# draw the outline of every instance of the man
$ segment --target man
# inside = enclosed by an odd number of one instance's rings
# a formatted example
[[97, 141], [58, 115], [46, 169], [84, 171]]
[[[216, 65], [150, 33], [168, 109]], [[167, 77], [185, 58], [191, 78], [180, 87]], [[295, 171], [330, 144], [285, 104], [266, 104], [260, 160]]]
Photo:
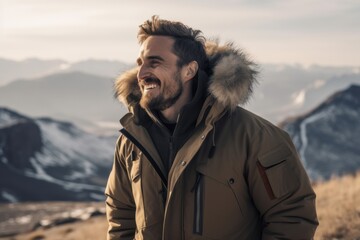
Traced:
[[117, 97], [128, 107], [129, 113], [121, 119], [122, 130], [116, 146], [114, 163], [106, 189], [107, 216], [109, 224], [107, 239], [162, 239], [166, 240], [187, 239], [312, 239], [318, 223], [315, 208], [315, 195], [289, 136], [285, 132], [263, 119], [237, 106], [245, 103], [251, 94], [256, 75], [255, 64], [248, 60], [245, 55], [230, 44], [223, 46], [205, 41], [200, 31], [194, 30], [181, 23], [162, 20], [155, 16], [140, 26], [138, 37], [141, 46], [136, 67], [120, 76], [115, 85]]

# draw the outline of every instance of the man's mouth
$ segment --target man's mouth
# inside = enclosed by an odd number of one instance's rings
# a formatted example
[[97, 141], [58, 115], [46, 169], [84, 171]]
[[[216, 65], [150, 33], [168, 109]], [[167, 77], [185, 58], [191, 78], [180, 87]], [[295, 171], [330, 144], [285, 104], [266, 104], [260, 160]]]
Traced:
[[141, 84], [143, 85], [143, 87], [144, 91], [148, 91], [158, 88], [160, 85], [160, 81], [158, 79], [152, 78], [148, 78], [144, 80], [143, 80]]

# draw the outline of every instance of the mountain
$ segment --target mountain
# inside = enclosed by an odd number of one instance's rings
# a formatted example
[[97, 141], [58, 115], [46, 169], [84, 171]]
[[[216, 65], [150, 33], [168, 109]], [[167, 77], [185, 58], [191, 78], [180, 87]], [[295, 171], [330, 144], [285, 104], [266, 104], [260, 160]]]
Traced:
[[0, 58], [0, 86], [3, 86], [13, 81], [21, 79], [26, 80], [34, 80], [48, 75], [69, 72], [81, 72], [99, 76], [114, 78], [127, 68], [131, 65], [118, 61], [100, 60], [90, 59], [71, 63], [60, 59], [48, 60], [44, 60], [35, 58], [31, 58], [20, 61], [16, 61]]
[[105, 198], [103, 193], [107, 177], [111, 168], [115, 137], [101, 137], [84, 132], [71, 123], [59, 121], [48, 118], [33, 119], [5, 108], [0, 108], [0, 202], [35, 201], [44, 201], [61, 200], [72, 201], [99, 200]]
[[335, 175], [342, 175], [357, 172], [360, 168], [360, 128], [358, 127], [360, 116], [360, 85], [353, 85], [342, 91], [337, 92], [316, 108], [305, 115], [287, 120], [279, 125], [290, 134], [308, 172], [311, 178], [314, 180], [328, 179]]
[[129, 69], [131, 66], [128, 64], [117, 61], [116, 61], [90, 59], [86, 60], [73, 63], [67, 65], [64, 69], [64, 71], [68, 72], [72, 72], [77, 71], [86, 73], [99, 76], [109, 77], [113, 79], [117, 77], [119, 74], [125, 70]]
[[54, 72], [60, 71], [62, 67], [66, 62], [62, 60], [42, 60], [34, 58], [28, 59], [21, 61], [16, 61], [0, 58], [0, 86], [5, 85], [16, 79], [22, 78], [31, 79], [43, 76], [48, 75]]
[[285, 118], [298, 115], [304, 112], [307, 112], [319, 105], [327, 97], [335, 92], [348, 87], [352, 84], [360, 84], [360, 67], [332, 67], [312, 66], [305, 68], [300, 65], [293, 65], [265, 64], [260, 66], [259, 85], [255, 88], [253, 97], [246, 108], [260, 115], [276, 124], [280, 122]]
[[20, 111], [27, 115], [34, 117], [49, 116], [58, 119], [74, 122], [83, 127], [90, 122], [109, 122], [116, 123], [126, 111], [118, 101], [113, 98], [113, 79], [110, 78], [97, 76], [80, 72], [63, 73], [51, 75], [31, 81], [23, 80], [18, 80], [0, 88], [0, 101], [1, 105]]

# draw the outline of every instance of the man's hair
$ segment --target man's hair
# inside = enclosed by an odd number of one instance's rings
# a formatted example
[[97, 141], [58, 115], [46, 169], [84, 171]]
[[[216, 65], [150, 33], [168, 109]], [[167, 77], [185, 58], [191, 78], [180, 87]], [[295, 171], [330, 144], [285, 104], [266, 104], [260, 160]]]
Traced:
[[195, 30], [187, 26], [180, 22], [171, 21], [162, 19], [155, 15], [151, 19], [146, 21], [141, 25], [139, 27], [138, 35], [137, 35], [140, 45], [150, 36], [168, 36], [174, 38], [173, 52], [179, 59], [177, 63], [178, 67], [181, 67], [188, 63], [192, 61], [196, 61], [201, 69], [206, 71], [208, 65], [208, 61], [204, 46], [205, 44], [205, 38], [200, 30]]

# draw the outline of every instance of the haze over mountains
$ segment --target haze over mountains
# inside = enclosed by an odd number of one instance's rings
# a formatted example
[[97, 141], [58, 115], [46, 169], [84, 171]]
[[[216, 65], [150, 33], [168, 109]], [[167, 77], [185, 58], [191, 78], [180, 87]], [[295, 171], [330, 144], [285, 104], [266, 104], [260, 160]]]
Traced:
[[80, 72], [70, 72], [51, 75], [31, 81], [20, 80], [12, 82], [7, 85], [0, 88], [0, 103], [4, 106], [17, 110], [27, 115], [35, 117], [47, 116], [76, 123], [80, 126], [86, 126], [91, 123], [111, 122], [116, 123], [120, 118], [126, 109], [121, 106], [113, 97], [113, 93], [112, 88], [113, 84], [113, 80], [109, 78], [92, 75]]
[[121, 72], [131, 67], [127, 64], [115, 61], [101, 60], [87, 60], [74, 63], [68, 63], [62, 60], [49, 60], [29, 59], [22, 61], [16, 61], [0, 59], [0, 106], [8, 107], [19, 111], [32, 117], [38, 117], [47, 116], [62, 120], [74, 122], [84, 129], [99, 130], [104, 131], [108, 128], [112, 130], [119, 127], [118, 120], [127, 110], [113, 98], [113, 81]]
[[[30, 59], [18, 62], [0, 59], [0, 70], [2, 70], [0, 80], [0, 102], [2, 106], [9, 107], [34, 117], [48, 116], [81, 124], [98, 123], [111, 123], [116, 124], [121, 117], [127, 110], [113, 98], [113, 82], [120, 73], [132, 66], [121, 62], [97, 60], [89, 60], [70, 64], [60, 60], [47, 60]], [[253, 99], [244, 107], [277, 124], [289, 116], [301, 114], [315, 107], [331, 94], [347, 87], [354, 83], [360, 84], [360, 67], [332, 67], [312, 66], [305, 68], [300, 65], [283, 65], [265, 64], [260, 67], [259, 86], [255, 87]]]
[[307, 68], [300, 65], [282, 65], [266, 64], [261, 66], [259, 79], [260, 77], [259, 86], [254, 91], [254, 97], [246, 107], [274, 123], [278, 123], [290, 116], [295, 116], [311, 110], [318, 105], [334, 92], [342, 90], [348, 87], [353, 83], [360, 84], [360, 67], [335, 67], [311, 66]]
[[95, 75], [108, 77], [113, 78], [117, 76], [121, 72], [129, 67], [129, 64], [121, 63], [123, 62], [104, 60], [98, 60], [92, 59], [71, 63], [65, 61], [60, 59], [48, 60], [43, 60], [35, 58], [32, 58], [21, 61], [15, 61], [7, 59], [0, 58], [0, 86], [5, 85], [15, 80], [30, 80], [40, 78], [49, 75], [57, 73], [70, 72], [79, 71]]

